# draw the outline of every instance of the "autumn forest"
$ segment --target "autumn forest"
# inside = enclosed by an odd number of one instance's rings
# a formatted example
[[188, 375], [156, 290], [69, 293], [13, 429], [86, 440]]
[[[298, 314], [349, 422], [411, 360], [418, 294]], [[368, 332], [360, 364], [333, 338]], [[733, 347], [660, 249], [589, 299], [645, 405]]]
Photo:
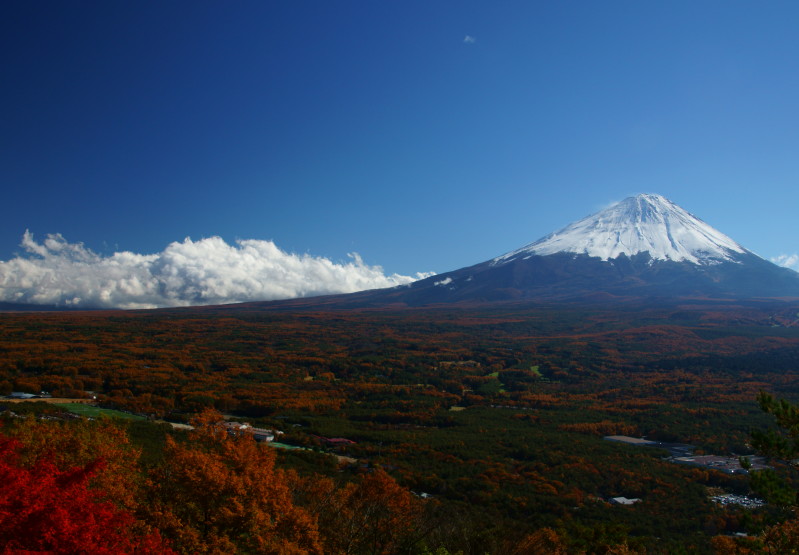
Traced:
[[[10, 553], [27, 549], [73, 554], [81, 549], [58, 551], [43, 530], [55, 530], [97, 553], [428, 553], [447, 554], [756, 552], [768, 544], [771, 532], [792, 522], [790, 503], [771, 501], [746, 474], [675, 463], [666, 449], [605, 440], [616, 435], [690, 446], [696, 455], [755, 456], [750, 434], [773, 427], [773, 419], [757, 405], [761, 390], [792, 401], [799, 400], [799, 304], [783, 302], [718, 302], [698, 300], [659, 304], [504, 304], [439, 308], [323, 310], [257, 305], [140, 311], [9, 313], [0, 314], [0, 395], [46, 392], [48, 397], [19, 403], [1, 400], [0, 455], [4, 494], [0, 506], [0, 544]], [[49, 397], [84, 401], [129, 417], [77, 417]], [[231, 434], [221, 422], [240, 422], [279, 432], [273, 444], [256, 442], [250, 434]], [[757, 509], [712, 500], [720, 494], [760, 497], [767, 501]], [[767, 461], [784, 475], [779, 461]]]

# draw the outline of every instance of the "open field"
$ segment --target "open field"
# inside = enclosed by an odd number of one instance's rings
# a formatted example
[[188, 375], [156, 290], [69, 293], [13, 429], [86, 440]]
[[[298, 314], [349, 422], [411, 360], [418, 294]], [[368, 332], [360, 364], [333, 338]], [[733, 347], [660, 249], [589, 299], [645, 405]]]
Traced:
[[82, 416], [95, 418], [102, 417], [118, 418], [132, 420], [147, 420], [144, 416], [129, 413], [111, 409], [80, 403], [65, 403], [59, 405], [69, 411]]
[[87, 405], [96, 404], [96, 400], [76, 398], [54, 398], [49, 398], [19, 399], [10, 399], [6, 398], [0, 399], [0, 403], [9, 403], [32, 402], [41, 402], [53, 404], [82, 404]]

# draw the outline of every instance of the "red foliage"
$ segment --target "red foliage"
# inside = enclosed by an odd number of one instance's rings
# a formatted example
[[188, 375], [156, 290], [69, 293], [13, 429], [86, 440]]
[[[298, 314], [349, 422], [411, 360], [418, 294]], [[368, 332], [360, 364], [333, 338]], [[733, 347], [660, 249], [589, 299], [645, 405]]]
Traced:
[[138, 553], [168, 554], [174, 552], [165, 545], [157, 533], [134, 533], [135, 518], [128, 513], [120, 511], [110, 503], [98, 501], [96, 492], [87, 489], [87, 481], [104, 463], [99, 459], [85, 466], [62, 471], [52, 461], [41, 457], [32, 468], [21, 467], [19, 459], [20, 442], [0, 435], [0, 554], [17, 554], [34, 551], [55, 554], [113, 554]]

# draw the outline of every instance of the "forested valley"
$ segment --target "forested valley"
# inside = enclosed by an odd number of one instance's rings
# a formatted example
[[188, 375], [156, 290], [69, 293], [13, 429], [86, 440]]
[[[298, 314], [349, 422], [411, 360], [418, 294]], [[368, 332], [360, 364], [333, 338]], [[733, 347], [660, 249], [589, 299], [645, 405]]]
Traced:
[[[97, 541], [95, 553], [466, 553], [706, 553], [766, 549], [770, 532], [793, 524], [790, 502], [768, 502], [756, 508], [716, 502], [718, 495], [753, 496], [748, 474], [677, 463], [667, 448], [606, 440], [609, 435], [691, 446], [694, 455], [752, 456], [751, 433], [774, 425], [757, 403], [761, 390], [792, 401], [799, 400], [799, 305], [780, 302], [733, 303], [696, 300], [679, 304], [513, 304], [414, 309], [282, 311], [259, 305], [120, 312], [7, 313], [0, 315], [0, 395], [27, 393], [46, 397], [19, 402], [1, 399], [4, 501], [0, 509], [1, 541], [15, 549], [53, 549], [49, 545], [28, 546], [12, 530], [34, 537], [49, 526], [87, 545]], [[87, 401], [131, 418], [77, 418], [52, 398]], [[232, 434], [221, 422], [238, 422], [276, 432], [275, 442], [258, 443], [247, 433]], [[67, 515], [80, 504], [86, 522], [42, 521], [40, 507]], [[99, 532], [114, 521], [118, 535], [104, 539]]]

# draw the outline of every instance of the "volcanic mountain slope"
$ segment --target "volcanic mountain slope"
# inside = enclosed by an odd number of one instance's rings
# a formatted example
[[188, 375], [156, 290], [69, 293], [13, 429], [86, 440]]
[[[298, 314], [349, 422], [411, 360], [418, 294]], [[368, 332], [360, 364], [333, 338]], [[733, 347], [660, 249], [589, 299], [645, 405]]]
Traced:
[[531, 244], [477, 265], [438, 275], [396, 288], [363, 292], [344, 296], [315, 299], [318, 305], [378, 306], [395, 303], [411, 306], [458, 302], [486, 302], [506, 300], [577, 300], [625, 298], [662, 298], [695, 297], [725, 299], [767, 298], [780, 297], [799, 298], [799, 273], [778, 266], [759, 257], [733, 240], [662, 196], [642, 193], [576, 222]]

